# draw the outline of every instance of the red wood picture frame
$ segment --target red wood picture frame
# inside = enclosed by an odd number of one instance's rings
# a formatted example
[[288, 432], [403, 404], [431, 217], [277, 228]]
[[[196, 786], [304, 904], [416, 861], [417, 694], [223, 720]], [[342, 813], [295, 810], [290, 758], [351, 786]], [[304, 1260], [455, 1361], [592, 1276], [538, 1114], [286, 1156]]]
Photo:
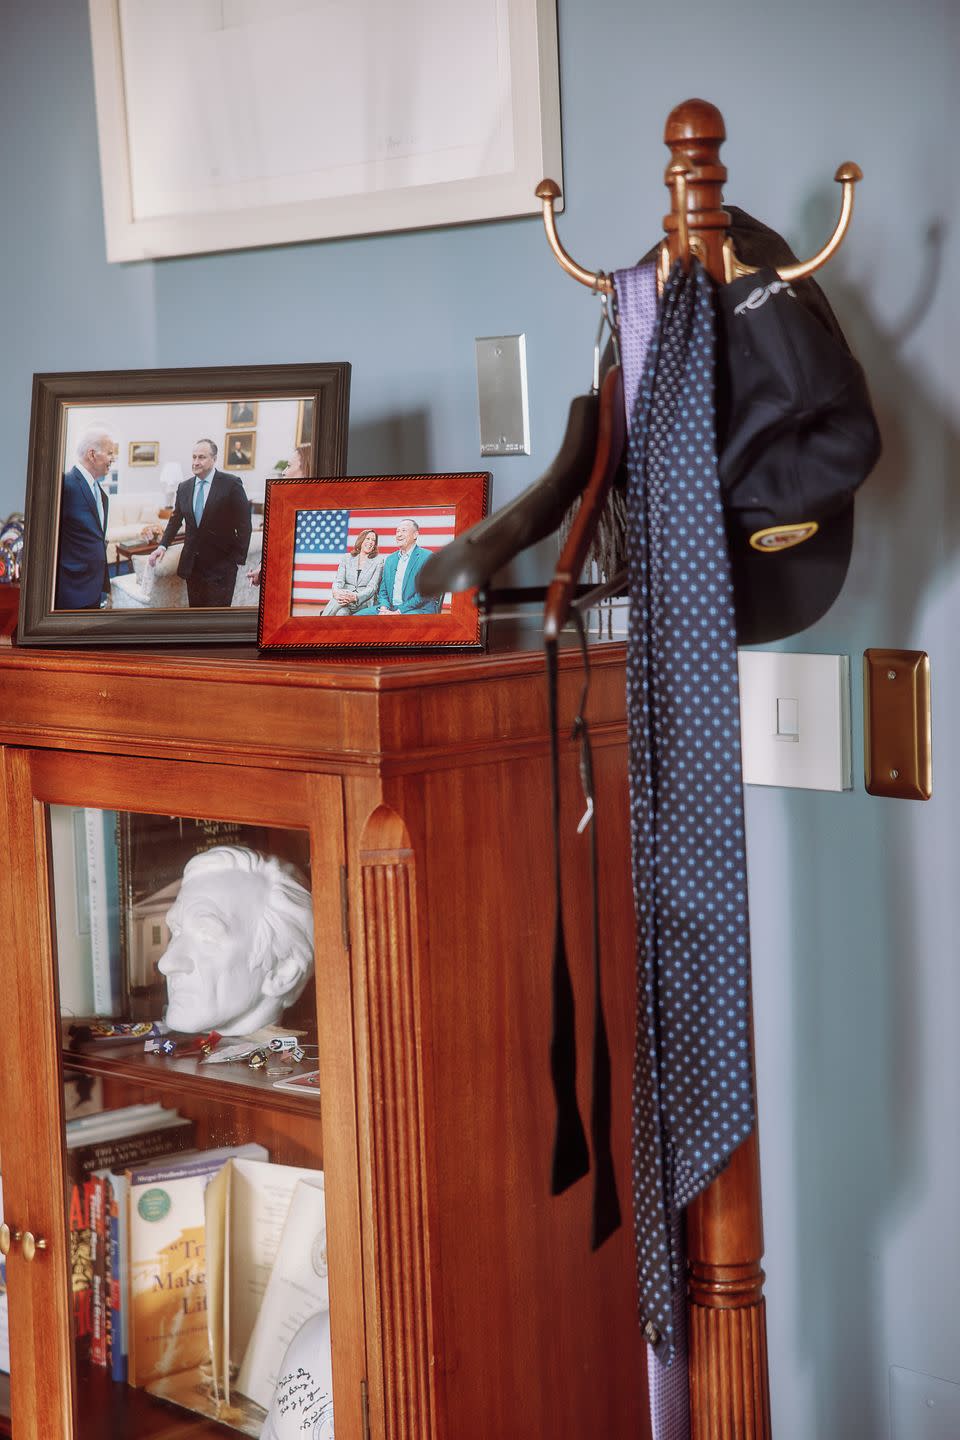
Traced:
[[[258, 642], [262, 650], [481, 648], [480, 619], [472, 591], [448, 594], [439, 599], [421, 598], [414, 583], [416, 570], [425, 562], [420, 552], [439, 549], [485, 516], [490, 475], [485, 472], [281, 480], [270, 480], [266, 489]], [[397, 583], [398, 559], [406, 544], [410, 556]], [[375, 551], [365, 537], [373, 531]]]

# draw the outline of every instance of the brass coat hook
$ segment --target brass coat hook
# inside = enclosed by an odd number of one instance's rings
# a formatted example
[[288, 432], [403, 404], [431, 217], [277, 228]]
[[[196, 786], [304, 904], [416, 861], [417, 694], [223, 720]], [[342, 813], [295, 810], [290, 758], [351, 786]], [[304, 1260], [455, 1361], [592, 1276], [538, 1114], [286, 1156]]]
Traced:
[[[688, 220], [687, 179], [691, 169], [683, 159], [675, 159], [668, 166], [665, 173], [665, 182], [673, 191], [673, 211], [677, 218], [677, 241], [678, 257], [684, 270], [688, 270], [691, 254], [691, 242]], [[661, 274], [666, 254], [662, 248], [661, 253]]]
[[575, 280], [602, 294], [611, 294], [613, 290], [612, 280], [603, 272], [592, 272], [577, 264], [564, 249], [557, 234], [554, 207], [554, 201], [561, 196], [560, 186], [553, 180], [545, 177], [536, 188], [535, 194], [542, 202], [543, 221], [549, 245], [562, 268]]
[[[805, 278], [823, 266], [833, 255], [842, 243], [852, 218], [855, 186], [864, 177], [861, 168], [854, 162], [846, 162], [837, 168], [833, 179], [842, 185], [840, 214], [833, 234], [824, 246], [810, 260], [776, 268], [780, 280], [788, 282]], [[736, 257], [730, 237], [725, 238], [723, 249], [725, 281], [755, 273], [758, 268], [742, 264]]]

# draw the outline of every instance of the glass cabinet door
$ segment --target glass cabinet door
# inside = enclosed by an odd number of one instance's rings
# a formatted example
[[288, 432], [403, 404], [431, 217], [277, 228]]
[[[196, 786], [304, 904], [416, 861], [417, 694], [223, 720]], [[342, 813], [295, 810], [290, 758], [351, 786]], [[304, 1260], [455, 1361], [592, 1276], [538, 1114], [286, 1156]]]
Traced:
[[[307, 1434], [317, 1440], [333, 1437], [333, 1360], [327, 1230], [332, 1211], [322, 1115], [325, 1034], [317, 996], [334, 994], [326, 968], [342, 945], [341, 929], [317, 913], [340, 884], [329, 863], [342, 841], [336, 782], [327, 780], [331, 802], [319, 855], [311, 846], [311, 825], [267, 822], [264, 805], [237, 803], [238, 820], [191, 814], [56, 801], [33, 807], [45, 840], [48, 947], [55, 1034], [56, 1135], [65, 1220], [47, 1237], [24, 1225], [14, 1228], [10, 1250], [14, 1319], [18, 1313], [19, 1275], [63, 1283], [71, 1418], [62, 1433], [82, 1437], [249, 1435], [275, 1440]], [[24, 1214], [31, 1194], [20, 1176], [16, 1202]], [[17, 1343], [14, 1347], [14, 1437], [21, 1435], [16, 1409]], [[318, 947], [316, 937], [333, 931], [334, 945]], [[345, 1236], [344, 1254], [360, 1244]]]
[[332, 1389], [314, 966], [314, 933], [307, 832], [95, 808], [49, 807], [51, 868], [65, 1069], [65, 1145], [73, 1332], [77, 1370], [89, 1385], [110, 1380], [259, 1437], [288, 1365], [286, 1352], [305, 1348], [299, 1331], [313, 1337], [309, 1384], [315, 1395], [314, 1433], [332, 1435]]

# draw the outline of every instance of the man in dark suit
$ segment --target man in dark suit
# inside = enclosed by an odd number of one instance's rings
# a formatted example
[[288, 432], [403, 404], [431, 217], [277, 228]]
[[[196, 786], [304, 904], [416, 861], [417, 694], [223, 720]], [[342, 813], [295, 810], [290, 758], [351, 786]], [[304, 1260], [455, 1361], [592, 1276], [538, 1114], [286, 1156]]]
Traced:
[[116, 442], [113, 436], [101, 426], [89, 426], [80, 435], [76, 449], [77, 463], [63, 477], [60, 512], [55, 609], [81, 609], [101, 607], [109, 597], [110, 589], [105, 540], [109, 500], [100, 483], [111, 467], [116, 451]]
[[379, 590], [372, 606], [354, 611], [353, 615], [426, 614], [438, 613], [443, 597], [422, 597], [416, 589], [416, 574], [432, 553], [418, 544], [419, 526], [411, 517], [400, 521], [396, 528], [396, 550], [388, 556], [384, 564]]
[[210, 438], [196, 441], [192, 454], [193, 477], [177, 487], [175, 506], [157, 548], [150, 555], [148, 564], [156, 565], [183, 525], [185, 536], [177, 572], [186, 581], [189, 607], [227, 607], [231, 606], [238, 568], [246, 558], [252, 531], [250, 504], [239, 477], [216, 469], [217, 446]]

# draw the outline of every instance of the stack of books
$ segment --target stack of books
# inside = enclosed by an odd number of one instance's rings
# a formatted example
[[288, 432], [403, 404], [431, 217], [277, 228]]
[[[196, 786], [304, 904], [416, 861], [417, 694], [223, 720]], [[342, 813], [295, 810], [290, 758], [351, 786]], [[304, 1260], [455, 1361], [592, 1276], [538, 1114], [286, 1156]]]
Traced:
[[[323, 1172], [276, 1164], [237, 1153], [207, 1176], [201, 1205], [197, 1205], [196, 1176], [189, 1160], [159, 1181], [171, 1204], [160, 1222], [140, 1214], [131, 1189], [130, 1273], [131, 1309], [130, 1380], [151, 1392], [258, 1437], [278, 1382], [288, 1343], [315, 1313], [328, 1310]], [[157, 1172], [131, 1183], [151, 1187], [156, 1201]]]
[[[323, 1171], [271, 1163], [265, 1147], [254, 1143], [203, 1150], [192, 1149], [197, 1134], [194, 1122], [158, 1104], [133, 1106], [67, 1123], [67, 1141], [74, 1318], [78, 1356], [110, 1370], [113, 1377], [258, 1436], [279, 1381], [286, 1349], [307, 1321], [329, 1309]], [[329, 1381], [329, 1349], [319, 1360]]]
[[194, 1122], [157, 1103], [124, 1107], [68, 1121], [65, 1128], [71, 1277], [74, 1331], [78, 1358], [111, 1368], [115, 1378], [125, 1378], [125, 1359], [113, 1333], [121, 1301], [120, 1268], [124, 1237], [113, 1178], [123, 1174], [129, 1165], [169, 1156], [192, 1147], [195, 1135]]

